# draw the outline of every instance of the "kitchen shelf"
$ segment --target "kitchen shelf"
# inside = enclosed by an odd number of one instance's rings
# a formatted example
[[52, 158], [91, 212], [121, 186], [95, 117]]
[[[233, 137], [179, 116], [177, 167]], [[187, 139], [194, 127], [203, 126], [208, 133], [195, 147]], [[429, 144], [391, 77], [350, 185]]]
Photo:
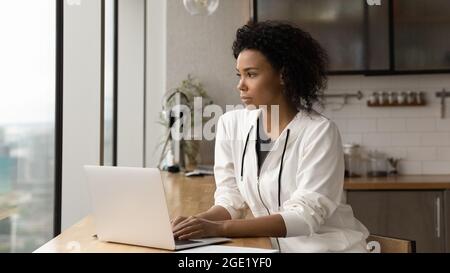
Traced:
[[367, 102], [367, 106], [370, 107], [410, 107], [425, 106], [427, 105], [426, 102], [418, 103], [404, 104], [394, 103], [392, 104], [388, 103], [378, 104], [373, 104], [368, 101]]

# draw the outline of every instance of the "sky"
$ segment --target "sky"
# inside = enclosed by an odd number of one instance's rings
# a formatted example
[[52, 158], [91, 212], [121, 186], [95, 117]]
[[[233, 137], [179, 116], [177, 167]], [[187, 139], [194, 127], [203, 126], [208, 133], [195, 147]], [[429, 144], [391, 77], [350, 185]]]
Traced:
[[54, 0], [0, 0], [0, 33], [1, 37], [0, 50], [0, 125], [11, 124], [53, 122], [54, 118], [55, 88], [55, 23], [56, 12]]

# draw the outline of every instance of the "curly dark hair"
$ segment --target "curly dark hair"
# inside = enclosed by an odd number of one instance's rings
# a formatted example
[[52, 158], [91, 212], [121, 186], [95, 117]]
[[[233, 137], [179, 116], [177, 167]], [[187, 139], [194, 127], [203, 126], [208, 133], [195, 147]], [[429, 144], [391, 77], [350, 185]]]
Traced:
[[242, 51], [249, 49], [257, 50], [265, 56], [274, 69], [282, 75], [285, 85], [285, 94], [292, 104], [298, 110], [305, 110], [308, 114], [313, 110], [313, 106], [317, 104], [323, 106], [322, 100], [323, 90], [327, 84], [327, 77], [328, 57], [325, 51], [316, 40], [313, 39], [310, 34], [293, 25], [292, 23], [279, 21], [265, 21], [263, 22], [250, 22], [238, 29], [236, 33], [236, 39], [233, 44], [233, 53], [236, 60]]

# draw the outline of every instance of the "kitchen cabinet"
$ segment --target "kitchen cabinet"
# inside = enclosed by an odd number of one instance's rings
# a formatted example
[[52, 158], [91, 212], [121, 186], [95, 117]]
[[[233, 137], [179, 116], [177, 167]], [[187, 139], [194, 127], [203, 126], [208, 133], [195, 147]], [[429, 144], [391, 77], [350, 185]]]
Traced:
[[376, 8], [369, 8], [365, 2], [360, 0], [285, 0], [281, 1], [275, 0], [257, 0], [254, 4], [255, 8], [254, 15], [256, 20], [285, 20], [294, 22], [314, 37], [328, 53], [330, 64], [329, 71], [333, 74], [349, 74], [359, 71], [389, 70], [389, 5], [382, 5]]
[[330, 58], [329, 74], [358, 74], [373, 75], [446, 73], [450, 72], [450, 0], [391, 0], [381, 1], [381, 5], [370, 5], [364, 0], [253, 0], [253, 16], [255, 21], [274, 20], [284, 20], [293, 22], [312, 35], [324, 47]]
[[394, 15], [393, 28], [394, 37], [395, 67], [397, 71], [409, 71], [420, 70], [424, 71], [433, 69], [440, 70], [450, 69], [450, 1], [446, 0], [435, 0], [431, 1], [425, 0], [395, 0], [393, 4]]
[[450, 197], [449, 190], [352, 190], [347, 192], [347, 203], [352, 206], [356, 218], [362, 222], [369, 230], [371, 234], [376, 234], [391, 237], [395, 237], [404, 239], [415, 240], [417, 252], [450, 252], [450, 245], [447, 240], [450, 230], [449, 217], [446, 215], [450, 213], [449, 205]]

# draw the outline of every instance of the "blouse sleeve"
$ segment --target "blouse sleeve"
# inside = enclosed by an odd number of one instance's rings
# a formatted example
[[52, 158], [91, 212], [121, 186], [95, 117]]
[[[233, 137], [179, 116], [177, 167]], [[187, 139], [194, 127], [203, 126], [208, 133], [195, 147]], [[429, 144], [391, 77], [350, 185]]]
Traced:
[[219, 118], [217, 126], [217, 131], [215, 145], [215, 158], [214, 173], [216, 185], [216, 190], [214, 196], [215, 200], [215, 204], [224, 207], [229, 213], [233, 219], [241, 218], [245, 207], [245, 202], [239, 190], [235, 175], [235, 168], [232, 156], [232, 141], [226, 131], [222, 117]]
[[343, 191], [344, 171], [344, 162], [341, 139], [339, 132], [336, 126], [333, 122], [327, 120], [316, 127], [310, 134], [306, 135], [307, 141], [303, 146], [295, 179], [297, 187], [291, 196], [290, 199], [283, 203], [283, 209], [280, 214], [284, 219], [287, 231], [286, 237], [301, 236], [308, 236], [316, 232], [328, 217], [332, 215], [340, 203]]

